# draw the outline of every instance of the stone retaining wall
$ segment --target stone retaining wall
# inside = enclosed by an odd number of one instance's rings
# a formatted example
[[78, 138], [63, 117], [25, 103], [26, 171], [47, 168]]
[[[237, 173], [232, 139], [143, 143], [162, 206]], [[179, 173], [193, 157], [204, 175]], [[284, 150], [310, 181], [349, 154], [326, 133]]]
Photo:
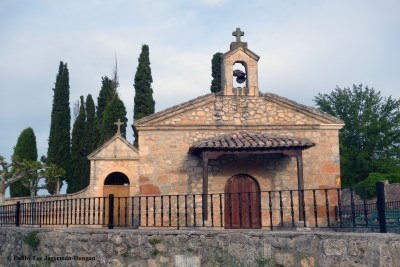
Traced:
[[[390, 234], [366, 234], [323, 232], [309, 231], [305, 232], [233, 231], [146, 230], [116, 229], [112, 230], [100, 229], [50, 229], [16, 228], [0, 227], [0, 265], [27, 266], [31, 263], [38, 266], [172, 266], [350, 266], [400, 266], [400, 235]], [[36, 236], [40, 241], [36, 251], [22, 239], [31, 231], [38, 231]], [[53, 264], [47, 259], [53, 259]]]

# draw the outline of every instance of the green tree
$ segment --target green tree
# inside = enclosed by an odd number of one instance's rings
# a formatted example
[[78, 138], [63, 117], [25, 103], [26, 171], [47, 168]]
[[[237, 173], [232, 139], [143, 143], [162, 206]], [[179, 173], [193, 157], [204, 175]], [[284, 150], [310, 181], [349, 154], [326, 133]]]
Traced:
[[121, 134], [126, 138], [126, 128], [127, 122], [126, 113], [126, 109], [123, 102], [119, 99], [118, 95], [115, 95], [112, 100], [107, 106], [104, 112], [103, 117], [102, 129], [100, 134], [101, 138], [101, 142], [103, 142], [115, 135], [116, 131], [117, 131], [117, 127], [114, 123], [119, 120], [124, 123], [121, 127]]
[[80, 98], [80, 106], [79, 113], [74, 123], [72, 133], [71, 149], [72, 169], [71, 175], [67, 181], [68, 183], [67, 193], [73, 193], [83, 189], [89, 184], [89, 178], [86, 172], [87, 161], [86, 156], [86, 141], [85, 134], [86, 116], [84, 98], [82, 95]]
[[0, 155], [0, 168], [1, 166], [0, 175], [0, 206], [5, 204], [4, 203], [5, 197], [5, 192], [8, 187], [17, 181], [21, 180], [21, 179], [28, 174], [23, 171], [26, 171], [19, 168], [20, 167], [20, 163], [13, 157], [11, 162], [7, 162], [4, 157]]
[[43, 177], [46, 181], [45, 186], [50, 182], [56, 184], [56, 191], [59, 192], [59, 182], [63, 177], [65, 173], [63, 169], [58, 167], [54, 164], [43, 164], [38, 161], [22, 160], [16, 158], [12, 159], [15, 164], [14, 171], [17, 173], [22, 173], [23, 175], [21, 181], [25, 187], [29, 188], [30, 192], [31, 202], [35, 202], [35, 198], [38, 190], [46, 187], [39, 187], [39, 182]]
[[[96, 127], [99, 133], [101, 131], [102, 127], [103, 118], [103, 114], [105, 110], [107, 105], [117, 93], [115, 85], [116, 85], [113, 81], [106, 76], [102, 77], [102, 86], [97, 99], [96, 116]], [[97, 135], [96, 142], [95, 141], [96, 146], [100, 144], [101, 144], [99, 135]]]
[[[149, 53], [149, 49], [148, 45], [144, 44], [140, 55], [138, 59], [138, 65], [134, 80], [135, 95], [134, 98], [134, 121], [142, 118], [149, 115], [153, 114], [155, 110], [155, 102], [153, 98], [153, 90], [151, 84], [153, 82], [152, 77], [150, 64]], [[138, 147], [138, 135], [136, 131], [134, 133], [134, 145]]]
[[39, 174], [39, 178], [44, 178], [46, 182], [44, 186], [44, 187], [39, 188], [38, 186], [38, 182], [35, 184], [37, 188], [38, 189], [46, 188], [47, 183], [56, 183], [57, 192], [59, 192], [60, 186], [60, 185], [59, 181], [63, 179], [65, 177], [65, 173], [64, 169], [61, 168], [54, 164], [50, 163], [51, 164], [42, 163], [42, 168]]
[[154, 113], [155, 106], [155, 102], [153, 98], [153, 90], [150, 84], [153, 82], [152, 77], [150, 65], [149, 54], [149, 49], [148, 45], [143, 45], [141, 53], [138, 60], [138, 65], [134, 80], [135, 95], [134, 100], [134, 120], [138, 120], [146, 116], [150, 115]]
[[376, 183], [379, 182], [388, 181], [390, 184], [395, 183], [400, 183], [400, 173], [391, 173], [387, 174], [375, 173], [370, 173], [368, 177], [364, 180], [358, 183], [354, 186], [356, 192], [360, 197], [364, 197], [371, 199], [371, 198], [376, 197]]
[[[38, 156], [37, 150], [36, 137], [32, 128], [28, 127], [22, 131], [18, 138], [16, 146], [14, 148], [14, 152], [13, 156], [18, 158], [24, 160], [36, 161]], [[21, 181], [17, 181], [10, 186], [10, 197], [25, 197], [30, 195], [30, 190], [23, 185]]]
[[339, 131], [342, 185], [345, 187], [352, 186], [361, 181], [367, 178], [370, 173], [389, 173], [400, 172], [400, 100], [396, 100], [391, 97], [386, 98], [372, 88], [353, 85], [353, 89], [336, 87], [334, 91], [329, 94], [318, 94], [314, 100], [319, 109], [341, 119], [345, 122], [345, 126]]
[[[57, 75], [54, 90], [53, 104], [52, 109], [48, 151], [47, 156], [47, 163], [53, 163], [66, 171], [66, 179], [69, 179], [70, 175], [70, 167], [71, 159], [70, 144], [71, 146], [70, 131], [71, 115], [69, 97], [70, 92], [69, 79], [69, 74], [67, 64], [60, 61], [59, 70]], [[58, 193], [56, 190], [56, 183], [49, 182], [46, 187], [50, 194]], [[62, 181], [60, 181], [61, 186]]]
[[[85, 157], [87, 157], [90, 153], [94, 151], [97, 146], [97, 139], [98, 141], [95, 125], [96, 121], [95, 112], [95, 107], [93, 99], [91, 95], [89, 94], [86, 99], [85, 107], [86, 111], [86, 116], [85, 131], [84, 136], [85, 134]], [[90, 163], [88, 159], [86, 162], [85, 172], [87, 177], [91, 176], [90, 175]]]
[[213, 57], [211, 61], [212, 65], [211, 70], [212, 68], [212, 76], [213, 78], [211, 83], [211, 87], [210, 89], [212, 93], [216, 93], [221, 91], [222, 89], [221, 81], [222, 61], [222, 57], [223, 53], [219, 52], [218, 52], [214, 54]]
[[96, 136], [95, 125], [96, 121], [95, 108], [94, 102], [92, 97], [90, 93], [86, 99], [85, 107], [86, 109], [86, 120], [85, 129], [86, 149], [86, 154], [90, 154], [95, 149], [97, 145], [95, 142]]

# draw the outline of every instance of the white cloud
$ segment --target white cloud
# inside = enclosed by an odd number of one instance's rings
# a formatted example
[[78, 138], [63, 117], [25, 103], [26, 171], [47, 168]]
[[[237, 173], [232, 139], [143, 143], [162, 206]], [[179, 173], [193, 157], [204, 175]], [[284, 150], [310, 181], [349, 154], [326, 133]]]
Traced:
[[[248, 42], [250, 49], [261, 56], [259, 64], [259, 84], [262, 91], [272, 91], [306, 104], [312, 104], [312, 98], [318, 92], [328, 92], [336, 86], [350, 86], [354, 83], [362, 83], [373, 86], [384, 94], [400, 98], [398, 67], [400, 60], [400, 2], [388, 1], [384, 4], [371, 1], [304, 1], [297, 3], [289, 1], [254, 1], [245, 3], [239, 7], [232, 2], [220, 0], [205, 0], [201, 2], [159, 1], [107, 1], [30, 2], [23, 5], [0, 2], [0, 29], [2, 33], [0, 47], [0, 119], [7, 127], [0, 130], [0, 154], [9, 156], [20, 132], [28, 126], [33, 127], [38, 138], [39, 155], [46, 154], [54, 83], [60, 59], [66, 61], [70, 69], [71, 104], [81, 96], [91, 93], [96, 102], [101, 83], [101, 77], [112, 73], [115, 52], [118, 58], [120, 85], [119, 92], [127, 108], [129, 123], [132, 123], [133, 95], [134, 90], [132, 86], [141, 45], [145, 43], [149, 45], [156, 110], [160, 110], [209, 92], [212, 55], [217, 51], [226, 52], [232, 39], [231, 33], [239, 25], [245, 32], [244, 40]], [[127, 137], [132, 140], [130, 132]]]
[[201, 0], [201, 3], [207, 6], [220, 6], [225, 4], [229, 1], [227, 0]]

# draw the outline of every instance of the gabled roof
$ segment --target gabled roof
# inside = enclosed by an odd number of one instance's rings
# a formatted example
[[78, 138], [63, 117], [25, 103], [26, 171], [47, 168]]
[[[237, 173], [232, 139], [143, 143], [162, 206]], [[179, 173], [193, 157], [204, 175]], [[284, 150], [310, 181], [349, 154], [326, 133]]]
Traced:
[[[187, 111], [188, 108], [194, 108], [203, 105], [207, 103], [214, 103], [216, 97], [224, 94], [220, 92], [218, 93], [210, 93], [179, 104], [145, 117], [134, 122], [133, 126], [138, 126], [151, 125], [167, 118], [172, 117], [181, 113]], [[333, 124], [344, 125], [344, 122], [338, 118], [337, 118], [315, 108], [301, 104], [297, 102], [281, 96], [271, 93], [260, 93], [259, 97], [264, 97], [268, 101], [274, 102], [274, 103], [285, 106], [294, 110], [302, 113], [308, 116], [313, 117], [318, 120], [322, 121], [327, 124]]]
[[124, 146], [131, 150], [133, 152], [131, 156], [127, 157], [119, 158], [116, 159], [138, 159], [138, 151], [133, 145], [129, 143], [129, 141], [125, 139], [122, 135], [117, 133], [111, 138], [104, 143], [94, 151], [86, 157], [90, 160], [99, 159], [109, 159], [107, 158], [99, 157], [95, 157], [101, 152], [113, 143], [118, 141], [118, 140], [122, 142]]
[[242, 46], [239, 46], [234, 49], [230, 50], [222, 55], [222, 57], [223, 59], [228, 57], [240, 50], [241, 51], [248, 55], [255, 60], [257, 61], [261, 58], [259, 56], [247, 48], [246, 48]]
[[307, 138], [301, 138], [282, 136], [273, 136], [258, 132], [246, 131], [240, 131], [224, 134], [219, 136], [198, 141], [191, 146], [189, 152], [195, 154], [207, 149], [207, 151], [214, 150], [223, 151], [230, 150], [265, 150], [288, 149], [306, 149], [316, 145]]
[[190, 100], [177, 105], [173, 106], [162, 111], [157, 112], [151, 115], [145, 117], [141, 119], [134, 121], [133, 125], [137, 125], [148, 124], [158, 120], [160, 118], [164, 118], [165, 116], [169, 116], [168, 117], [172, 115], [179, 114], [179, 111], [184, 109], [188, 107], [192, 107], [204, 102], [205, 101], [214, 101], [214, 97], [215, 95], [214, 93], [211, 93], [204, 95]]
[[291, 106], [294, 110], [301, 112], [305, 112], [309, 114], [319, 116], [317, 117], [323, 118], [327, 120], [331, 123], [342, 124], [344, 124], [344, 121], [329, 114], [313, 107], [308, 106], [301, 104], [297, 102], [281, 96], [271, 93], [266, 93], [264, 94], [260, 94], [265, 96], [265, 98], [276, 103], [278, 103]]

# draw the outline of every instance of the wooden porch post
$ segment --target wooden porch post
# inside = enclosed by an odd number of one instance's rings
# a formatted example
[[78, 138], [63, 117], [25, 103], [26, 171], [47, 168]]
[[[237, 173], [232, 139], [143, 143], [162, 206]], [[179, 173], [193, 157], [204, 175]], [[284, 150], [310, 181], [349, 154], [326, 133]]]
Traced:
[[203, 154], [202, 158], [203, 160], [203, 173], [202, 196], [202, 212], [204, 212], [204, 219], [207, 220], [208, 220], [208, 204], [207, 200], [208, 192], [208, 158]]
[[304, 191], [300, 191], [305, 189], [304, 188], [303, 171], [302, 151], [299, 151], [301, 152], [297, 155], [296, 154], [297, 165], [298, 191], [298, 195], [299, 215], [299, 221], [303, 221], [305, 220], [304, 215]]

